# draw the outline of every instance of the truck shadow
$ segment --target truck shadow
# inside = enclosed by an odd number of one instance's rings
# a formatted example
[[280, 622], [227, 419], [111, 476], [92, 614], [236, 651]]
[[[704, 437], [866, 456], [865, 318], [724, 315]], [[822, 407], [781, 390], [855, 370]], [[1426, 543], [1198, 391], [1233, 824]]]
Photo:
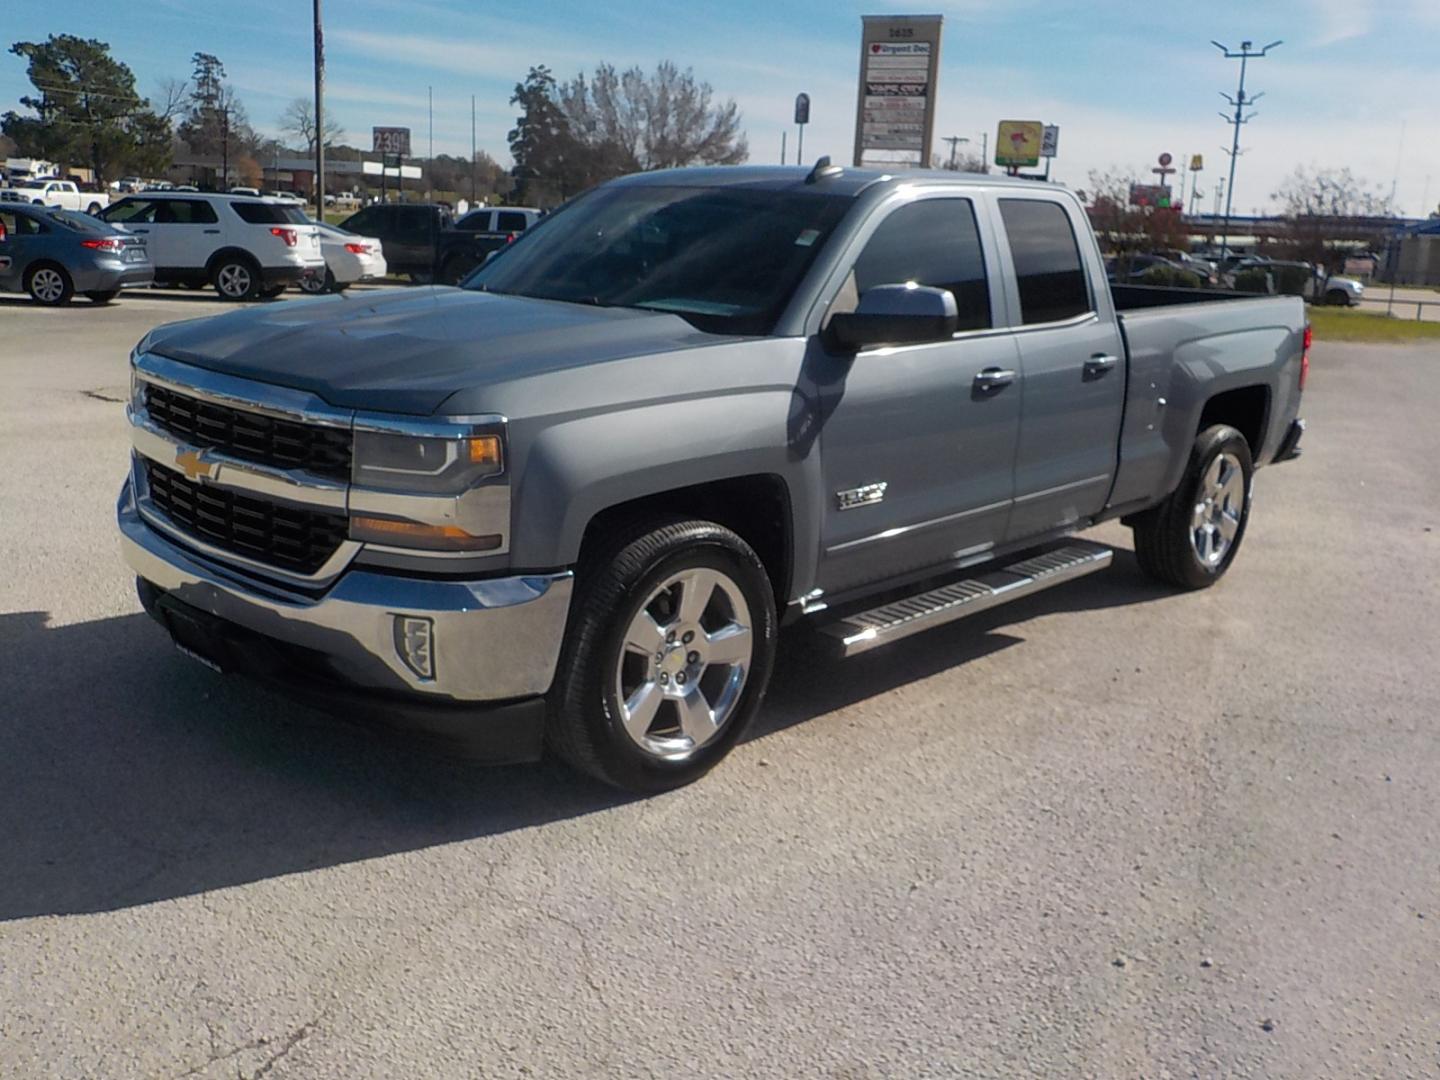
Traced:
[[[618, 806], [628, 797], [574, 775], [556, 763], [491, 769], [421, 747], [405, 735], [352, 727], [277, 698], [238, 679], [221, 679], [177, 654], [146, 615], [138, 614], [54, 627], [40, 611], [0, 616], [0, 920], [115, 910], [288, 874], [555, 822]], [[996, 627], [1046, 612], [1134, 603], [1166, 595], [1122, 568], [1093, 579], [911, 639], [904, 648], [846, 661], [827, 659], [805, 631], [785, 635], [770, 699], [754, 739], [1021, 642]]]

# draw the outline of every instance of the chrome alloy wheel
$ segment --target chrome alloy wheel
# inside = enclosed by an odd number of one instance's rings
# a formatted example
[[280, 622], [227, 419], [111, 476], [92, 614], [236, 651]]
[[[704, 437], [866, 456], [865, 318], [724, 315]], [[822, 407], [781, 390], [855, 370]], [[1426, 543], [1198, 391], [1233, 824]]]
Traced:
[[616, 666], [613, 707], [629, 737], [643, 752], [663, 760], [682, 761], [715, 738], [736, 711], [751, 668], [753, 645], [750, 612], [740, 587], [723, 572], [701, 566], [681, 571], [664, 580], [641, 606], [627, 628]]
[[231, 263], [221, 267], [216, 279], [219, 290], [226, 296], [232, 298], [242, 298], [249, 293], [252, 283], [252, 276], [248, 268], [239, 263]]
[[31, 290], [34, 297], [43, 303], [50, 304], [58, 303], [64, 294], [65, 288], [64, 281], [59, 271], [47, 267], [43, 267], [34, 271], [31, 280]]
[[1228, 452], [1218, 455], [1207, 470], [1198, 488], [1190, 529], [1191, 544], [1198, 559], [1207, 567], [1215, 567], [1222, 561], [1234, 543], [1244, 516], [1246, 495], [1244, 471], [1237, 455]]

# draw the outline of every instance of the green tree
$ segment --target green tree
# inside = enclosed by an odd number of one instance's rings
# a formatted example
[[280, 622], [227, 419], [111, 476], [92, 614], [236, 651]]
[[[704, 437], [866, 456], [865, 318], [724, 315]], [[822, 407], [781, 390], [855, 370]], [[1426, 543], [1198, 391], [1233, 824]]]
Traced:
[[189, 109], [178, 128], [178, 134], [193, 153], [201, 155], [217, 155], [227, 160], [259, 151], [262, 142], [249, 125], [248, 116], [233, 88], [226, 81], [226, 73], [222, 62], [213, 54], [198, 52], [192, 56], [193, 74], [190, 82]]
[[557, 84], [550, 70], [544, 66], [530, 68], [524, 82], [516, 85], [509, 103], [519, 106], [521, 113], [507, 138], [515, 164], [513, 172], [523, 200], [540, 205], [549, 205], [567, 198], [586, 188], [582, 148], [572, 133], [569, 123], [556, 98]]
[[21, 97], [20, 104], [35, 114], [5, 113], [0, 128], [23, 155], [50, 159], [60, 164], [87, 165], [102, 184], [128, 167], [160, 172], [169, 161], [170, 135], [168, 119], [156, 115], [135, 89], [135, 77], [128, 66], [112, 57], [106, 42], [69, 35], [52, 35], [44, 42], [16, 42], [9, 51], [26, 59], [35, 94]]

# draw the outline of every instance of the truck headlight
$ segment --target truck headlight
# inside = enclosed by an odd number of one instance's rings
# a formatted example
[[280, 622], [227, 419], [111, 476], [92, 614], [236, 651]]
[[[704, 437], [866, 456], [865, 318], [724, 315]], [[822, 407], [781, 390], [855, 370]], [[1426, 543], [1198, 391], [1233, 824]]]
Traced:
[[489, 434], [458, 438], [386, 433], [357, 430], [354, 437], [352, 474], [355, 483], [367, 487], [394, 490], [420, 495], [454, 495], [462, 493], [480, 482], [503, 473], [503, 445], [499, 435]]

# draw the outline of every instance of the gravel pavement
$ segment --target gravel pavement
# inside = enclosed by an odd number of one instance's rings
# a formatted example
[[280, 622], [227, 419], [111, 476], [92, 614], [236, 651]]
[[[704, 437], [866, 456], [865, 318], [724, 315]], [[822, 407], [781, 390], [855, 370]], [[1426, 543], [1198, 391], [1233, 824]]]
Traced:
[[788, 634], [759, 734], [701, 784], [657, 798], [630, 801], [550, 765], [487, 770], [333, 722], [182, 658], [138, 608], [111, 521], [127, 454], [123, 404], [128, 349], [152, 324], [223, 310], [206, 294], [128, 295], [112, 307], [48, 311], [0, 298], [0, 1073], [7, 1080], [41, 1078], [818, 1077], [1420, 1077], [1440, 1075], [1440, 449], [1440, 348], [1317, 345], [1304, 411], [1311, 424], [1301, 461], [1260, 473], [1253, 522], [1232, 574], [1208, 593], [1176, 595], [1141, 578], [1119, 525], [1093, 532], [1120, 549], [1110, 571], [846, 662], [828, 660], [804, 631]]

